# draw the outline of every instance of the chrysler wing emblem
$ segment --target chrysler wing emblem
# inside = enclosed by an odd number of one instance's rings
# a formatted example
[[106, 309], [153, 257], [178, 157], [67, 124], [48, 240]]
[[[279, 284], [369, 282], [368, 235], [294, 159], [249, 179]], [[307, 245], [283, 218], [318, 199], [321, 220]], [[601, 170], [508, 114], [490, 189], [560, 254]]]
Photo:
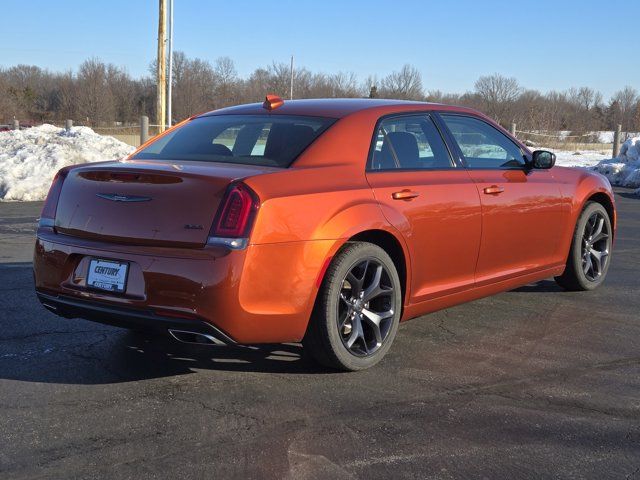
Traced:
[[112, 193], [97, 193], [96, 196], [108, 200], [122, 202], [141, 202], [150, 201], [151, 197], [132, 195], [123, 195]]

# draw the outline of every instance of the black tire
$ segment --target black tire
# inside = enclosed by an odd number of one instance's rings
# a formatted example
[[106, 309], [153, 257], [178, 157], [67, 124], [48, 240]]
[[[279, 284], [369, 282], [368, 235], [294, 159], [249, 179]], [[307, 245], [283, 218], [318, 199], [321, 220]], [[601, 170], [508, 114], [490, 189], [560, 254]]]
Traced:
[[[402, 302], [401, 284], [394, 263], [386, 252], [374, 244], [363, 242], [348, 242], [336, 255], [328, 268], [322, 283], [303, 343], [303, 347], [318, 363], [331, 368], [348, 371], [355, 371], [368, 368], [379, 362], [389, 350], [397, 332], [401, 312]], [[380, 293], [364, 304], [369, 295], [373, 295], [374, 291]], [[379, 317], [377, 330], [371, 319]], [[377, 278], [379, 288], [374, 289]], [[352, 286], [348, 279], [354, 279]], [[361, 273], [362, 279], [357, 278]]]
[[[578, 291], [593, 290], [603, 283], [608, 271], [611, 257], [612, 233], [611, 221], [607, 212], [602, 204], [595, 202], [587, 202], [577, 222], [574, 233], [564, 273], [560, 276], [555, 277], [556, 282], [565, 289], [571, 291]], [[608, 235], [598, 240], [599, 235], [589, 237], [593, 230], [591, 222], [592, 218], [603, 219], [602, 230]], [[606, 255], [597, 260], [588, 252], [589, 248], [606, 251]], [[595, 269], [599, 261], [600, 269]], [[598, 241], [591, 243], [594, 237]]]

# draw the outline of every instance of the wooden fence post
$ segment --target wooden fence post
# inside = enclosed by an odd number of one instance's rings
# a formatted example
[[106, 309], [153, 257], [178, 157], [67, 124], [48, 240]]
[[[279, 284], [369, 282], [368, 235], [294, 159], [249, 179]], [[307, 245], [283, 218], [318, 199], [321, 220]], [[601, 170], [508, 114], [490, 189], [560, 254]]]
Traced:
[[510, 133], [511, 131], [512, 136], [516, 137], [516, 123], [512, 123]]
[[149, 120], [148, 116], [142, 116], [140, 119], [140, 143], [141, 145], [147, 142], [149, 138]]
[[618, 157], [620, 150], [621, 128], [622, 128], [620, 124], [618, 124], [614, 133], [613, 150], [613, 158], [614, 158]]

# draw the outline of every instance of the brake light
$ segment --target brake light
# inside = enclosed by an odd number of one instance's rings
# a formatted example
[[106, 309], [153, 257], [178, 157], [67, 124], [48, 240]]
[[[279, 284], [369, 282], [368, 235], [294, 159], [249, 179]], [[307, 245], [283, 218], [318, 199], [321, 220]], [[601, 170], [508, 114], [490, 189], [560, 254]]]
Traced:
[[249, 187], [241, 183], [237, 183], [231, 185], [227, 190], [219, 208], [209, 234], [208, 244], [221, 244], [236, 249], [240, 249], [246, 246], [248, 238], [259, 203], [257, 196]]
[[68, 173], [66, 169], [62, 169], [56, 173], [49, 190], [41, 214], [39, 222], [39, 227], [53, 227], [60, 195], [63, 183]]

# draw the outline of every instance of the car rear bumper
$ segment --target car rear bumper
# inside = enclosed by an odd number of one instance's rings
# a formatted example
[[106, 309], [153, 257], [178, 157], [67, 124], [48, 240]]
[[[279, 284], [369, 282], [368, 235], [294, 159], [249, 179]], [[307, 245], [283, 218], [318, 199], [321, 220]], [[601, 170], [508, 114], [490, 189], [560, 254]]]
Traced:
[[92, 301], [76, 299], [62, 295], [51, 295], [40, 292], [36, 292], [39, 299], [43, 306], [58, 315], [67, 318], [80, 318], [100, 323], [126, 328], [160, 332], [164, 332], [173, 330], [197, 333], [210, 336], [216, 339], [222, 344], [235, 344], [235, 341], [210, 323], [197, 319], [163, 316], [149, 309], [137, 309], [107, 305]]
[[[49, 309], [64, 317], [77, 317], [109, 324], [154, 330], [176, 329], [209, 334], [213, 331], [215, 338], [225, 337], [223, 342], [245, 344], [290, 342], [301, 340], [305, 333], [317, 291], [316, 280], [323, 264], [336, 241], [287, 242], [249, 246], [243, 250], [231, 250], [223, 247], [177, 248], [123, 245], [57, 234], [50, 228], [39, 228], [34, 253], [34, 274], [36, 290], [43, 304], [49, 305]], [[129, 270], [125, 293], [117, 294], [88, 288], [86, 282], [89, 262], [93, 258], [107, 259], [128, 262]], [[187, 325], [200, 330], [187, 329]]]

